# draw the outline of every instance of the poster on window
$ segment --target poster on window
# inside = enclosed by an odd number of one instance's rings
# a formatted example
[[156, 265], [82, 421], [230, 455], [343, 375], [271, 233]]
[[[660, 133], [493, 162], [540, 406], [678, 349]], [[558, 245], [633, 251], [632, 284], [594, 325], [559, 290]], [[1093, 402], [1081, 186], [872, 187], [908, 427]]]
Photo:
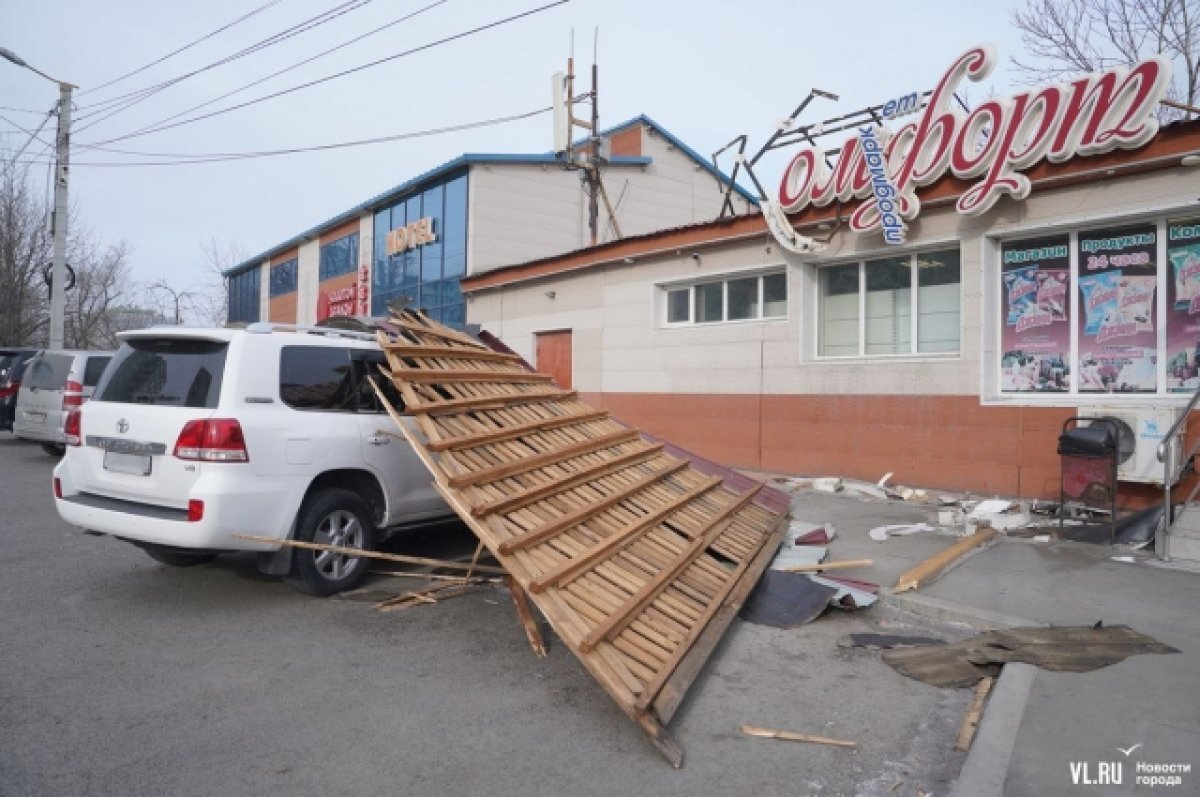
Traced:
[[1078, 388], [1080, 392], [1153, 392], [1157, 390], [1157, 324], [1155, 295], [1158, 278], [1156, 225], [1143, 225], [1135, 227], [1079, 233], [1078, 288], [1081, 309], [1078, 324], [1079, 343]]
[[1070, 346], [1070, 297], [1069, 244], [1067, 235], [1051, 238], [1010, 242], [1002, 245], [1002, 278], [1001, 391], [1013, 393], [1030, 392], [1067, 392], [1070, 388], [1069, 350]]
[[1194, 220], [1167, 223], [1167, 256], [1169, 272], [1167, 278], [1167, 308], [1166, 377], [1168, 392], [1194, 392], [1200, 388], [1200, 275], [1200, 218]]

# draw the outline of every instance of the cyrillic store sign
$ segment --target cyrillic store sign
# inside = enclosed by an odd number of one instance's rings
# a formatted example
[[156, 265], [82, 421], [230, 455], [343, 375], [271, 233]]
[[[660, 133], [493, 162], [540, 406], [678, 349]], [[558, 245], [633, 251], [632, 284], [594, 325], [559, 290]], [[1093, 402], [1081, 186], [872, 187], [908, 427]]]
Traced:
[[[1154, 113], [1170, 81], [1171, 65], [1164, 57], [1151, 57], [1128, 68], [1114, 67], [1060, 84], [1023, 92], [1006, 99], [987, 99], [966, 113], [955, 106], [954, 94], [964, 79], [980, 81], [989, 76], [998, 59], [991, 45], [980, 45], [961, 55], [939, 80], [918, 117], [894, 130], [878, 125], [865, 126], [845, 142], [836, 163], [829, 169], [822, 149], [807, 144], [792, 158], [781, 179], [772, 231], [783, 246], [792, 249], [779, 227], [780, 210], [790, 214], [808, 207], [862, 200], [848, 219], [848, 227], [857, 234], [881, 230], [887, 243], [904, 243], [907, 222], [916, 218], [921, 210], [917, 191], [949, 173], [964, 180], [975, 180], [957, 200], [958, 213], [973, 216], [986, 212], [1004, 194], [1023, 201], [1029, 194], [1032, 184], [1022, 172], [1044, 159], [1057, 163], [1079, 157], [1144, 146], [1160, 128]], [[763, 211], [771, 222], [771, 203], [764, 203]]]

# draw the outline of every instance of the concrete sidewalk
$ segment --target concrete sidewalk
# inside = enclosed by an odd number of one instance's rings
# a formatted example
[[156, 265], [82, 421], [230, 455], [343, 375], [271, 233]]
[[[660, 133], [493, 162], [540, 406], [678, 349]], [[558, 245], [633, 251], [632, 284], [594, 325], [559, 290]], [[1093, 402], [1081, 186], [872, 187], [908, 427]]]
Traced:
[[[1155, 794], [1200, 794], [1200, 693], [1196, 689], [1200, 663], [1200, 573], [1157, 566], [1149, 556], [1122, 548], [1058, 541], [1043, 543], [1003, 537], [995, 544], [973, 553], [939, 578], [915, 592], [885, 596], [885, 603], [944, 622], [965, 623], [979, 629], [1012, 625], [1126, 625], [1182, 651], [1176, 655], [1140, 655], [1089, 673], [1054, 673], [1022, 665], [1008, 667], [993, 692], [976, 740], [953, 793], [965, 797], [1042, 797], [1063, 794], [1130, 795], [1151, 789], [1137, 782], [1137, 763], [1188, 764], [1195, 770], [1174, 787], [1156, 786]], [[872, 541], [865, 532], [874, 526], [925, 521], [936, 527], [936, 505], [827, 494], [802, 488], [793, 494], [793, 516], [799, 520], [834, 523], [839, 534], [830, 547], [828, 560], [873, 559], [874, 566], [842, 573], [878, 583], [888, 592], [902, 573], [957, 540], [951, 530]], [[1121, 784], [1076, 785], [1073, 778], [1100, 780], [1099, 763], [1122, 763]], [[1112, 561], [1113, 555], [1133, 555], [1139, 560], [1132, 564]]]

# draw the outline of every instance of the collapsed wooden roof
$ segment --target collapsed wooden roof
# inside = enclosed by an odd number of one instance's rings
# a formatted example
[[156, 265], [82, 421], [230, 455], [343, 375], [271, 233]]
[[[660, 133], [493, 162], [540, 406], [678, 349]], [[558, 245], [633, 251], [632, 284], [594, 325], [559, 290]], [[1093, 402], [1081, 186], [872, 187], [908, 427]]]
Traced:
[[517, 355], [497, 352], [418, 313], [407, 311], [393, 316], [380, 338], [395, 384], [416, 424], [397, 422], [433, 474], [438, 490], [541, 610], [557, 634], [622, 708], [676, 767], [682, 764], [682, 750], [665, 729], [686, 691], [778, 547], [786, 518], [758, 497], [759, 487], [737, 492], [720, 476], [703, 473], [662, 443], [644, 439], [637, 431], [578, 400], [576, 392], [555, 388], [550, 377], [530, 371]]

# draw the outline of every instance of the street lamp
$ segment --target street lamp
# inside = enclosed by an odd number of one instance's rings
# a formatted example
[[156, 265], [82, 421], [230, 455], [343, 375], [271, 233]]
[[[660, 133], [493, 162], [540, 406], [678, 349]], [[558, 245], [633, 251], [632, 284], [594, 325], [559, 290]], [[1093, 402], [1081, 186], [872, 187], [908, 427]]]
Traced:
[[30, 65], [8, 49], [0, 47], [0, 57], [16, 65], [27, 69], [50, 81], [59, 84], [60, 95], [56, 141], [56, 171], [54, 209], [52, 218], [53, 252], [50, 293], [50, 319], [49, 348], [60, 349], [64, 346], [66, 245], [68, 209], [69, 143], [73, 85], [53, 78]]

